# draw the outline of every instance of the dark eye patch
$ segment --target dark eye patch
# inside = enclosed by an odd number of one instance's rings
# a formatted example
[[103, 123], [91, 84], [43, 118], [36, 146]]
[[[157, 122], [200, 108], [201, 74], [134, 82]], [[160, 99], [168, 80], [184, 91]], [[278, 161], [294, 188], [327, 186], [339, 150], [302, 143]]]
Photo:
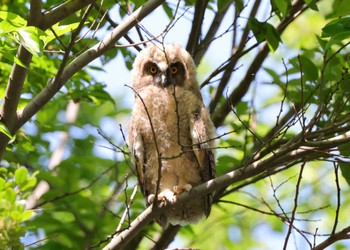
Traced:
[[145, 65], [144, 69], [145, 73], [146, 73], [150, 74], [154, 76], [155, 75], [159, 72], [159, 69], [156, 63], [150, 62], [149, 62]]
[[184, 73], [184, 68], [183, 64], [179, 62], [177, 62], [170, 64], [170, 65], [168, 69], [170, 74], [173, 75], [183, 75]]

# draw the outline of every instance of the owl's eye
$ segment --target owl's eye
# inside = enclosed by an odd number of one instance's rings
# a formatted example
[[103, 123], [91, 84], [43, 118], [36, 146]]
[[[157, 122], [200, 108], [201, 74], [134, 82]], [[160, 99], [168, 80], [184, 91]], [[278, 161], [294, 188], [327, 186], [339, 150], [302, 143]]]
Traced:
[[177, 73], [178, 71], [178, 67], [176, 66], [172, 66], [170, 69], [171, 74], [173, 74], [173, 75]]
[[158, 72], [158, 68], [154, 65], [150, 66], [148, 70], [150, 74], [151, 73], [153, 75], [157, 73]]

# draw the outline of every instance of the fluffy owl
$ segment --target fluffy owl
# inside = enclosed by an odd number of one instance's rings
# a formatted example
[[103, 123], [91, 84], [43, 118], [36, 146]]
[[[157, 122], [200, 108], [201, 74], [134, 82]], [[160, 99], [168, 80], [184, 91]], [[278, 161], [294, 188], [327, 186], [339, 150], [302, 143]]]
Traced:
[[[135, 163], [140, 186], [148, 204], [152, 204], [157, 193], [157, 200], [167, 202], [176, 200], [176, 196], [183, 192], [187, 192], [192, 188], [215, 177], [214, 140], [215, 130], [208, 113], [203, 103], [196, 77], [196, 70], [193, 60], [188, 52], [179, 45], [152, 45], [142, 50], [134, 61], [132, 75], [132, 87], [135, 92], [135, 103], [133, 107], [131, 120], [128, 125], [128, 143]], [[163, 226], [169, 225], [167, 223], [185, 225], [191, 223], [196, 223], [204, 216], [208, 216], [211, 208], [211, 195], [197, 198], [187, 202], [159, 216], [156, 220]]]

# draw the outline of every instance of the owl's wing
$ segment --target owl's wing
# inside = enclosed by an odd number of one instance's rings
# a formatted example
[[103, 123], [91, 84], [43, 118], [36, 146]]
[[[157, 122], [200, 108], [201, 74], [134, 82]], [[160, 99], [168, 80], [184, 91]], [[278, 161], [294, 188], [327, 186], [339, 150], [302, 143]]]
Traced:
[[[194, 151], [201, 169], [202, 178], [204, 182], [205, 182], [216, 177], [216, 168], [215, 157], [214, 152], [215, 144], [213, 139], [215, 134], [215, 129], [213, 124], [210, 119], [209, 114], [203, 105], [202, 105], [196, 109], [191, 120], [191, 134]], [[209, 216], [212, 199], [212, 194], [208, 198], [208, 202], [206, 211], [206, 215]]]
[[129, 134], [129, 139], [128, 139], [131, 152], [131, 157], [135, 166], [140, 187], [141, 187], [141, 191], [144, 196], [146, 196], [145, 190], [144, 175], [143, 171], [144, 159], [144, 145], [143, 141], [142, 134], [138, 132], [135, 128], [131, 126]]

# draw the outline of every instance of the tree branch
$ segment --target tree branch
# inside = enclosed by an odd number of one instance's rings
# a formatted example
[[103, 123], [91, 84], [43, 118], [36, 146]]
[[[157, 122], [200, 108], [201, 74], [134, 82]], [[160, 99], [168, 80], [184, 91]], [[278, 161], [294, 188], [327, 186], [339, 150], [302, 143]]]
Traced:
[[[126, 244], [146, 225], [160, 214], [166, 212], [166, 210], [176, 207], [189, 200], [203, 196], [218, 190], [221, 190], [236, 182], [250, 178], [265, 172], [274, 173], [273, 170], [287, 163], [290, 164], [293, 162], [304, 158], [308, 160], [316, 158], [321, 155], [327, 155], [326, 152], [321, 151], [316, 148], [310, 147], [306, 147], [302, 145], [302, 137], [299, 133], [299, 136], [296, 136], [296, 140], [281, 146], [280, 149], [273, 154], [266, 158], [258, 160], [250, 164], [213, 179], [194, 188], [187, 192], [180, 194], [177, 198], [174, 203], [158, 204], [158, 207], [149, 206], [144, 212], [131, 223], [130, 227], [114, 237], [112, 240], [104, 249], [117, 249], [122, 247]], [[345, 137], [350, 141], [350, 132], [334, 140], [338, 145], [342, 143]]]
[[70, 0], [72, 1], [67, 1], [58, 7], [52, 10], [45, 13], [44, 14], [42, 18], [41, 22], [39, 26], [42, 30], [45, 30], [49, 28], [53, 25], [59, 22], [65, 18], [73, 14], [77, 11], [90, 4], [96, 2], [96, 0]]
[[324, 241], [313, 248], [311, 249], [314, 250], [322, 250], [331, 245], [335, 242], [340, 240], [349, 239], [350, 239], [350, 234], [349, 236], [350, 230], [350, 226], [345, 228], [341, 231], [331, 235], [331, 236]]
[[197, 1], [195, 6], [195, 10], [193, 22], [186, 49], [193, 56], [195, 52], [200, 38], [201, 33], [201, 29], [204, 17], [204, 12], [205, 14], [207, 3], [208, 5], [208, 0], [200, 0], [202, 1]]
[[60, 89], [67, 81], [71, 77], [89, 63], [110, 49], [114, 48], [115, 42], [123, 36], [141, 20], [164, 2], [164, 0], [153, 0], [147, 2], [133, 13], [123, 22], [110, 33], [101, 41], [86, 51], [84, 52], [68, 65], [63, 71], [61, 75], [58, 79], [54, 78], [49, 83], [23, 110], [19, 115], [19, 121], [15, 129], [18, 130], [25, 123], [49, 101]]
[[206, 52], [208, 48], [219, 28], [222, 22], [222, 21], [226, 14], [230, 6], [230, 4], [228, 4], [226, 8], [220, 12], [217, 12], [212, 22], [204, 39], [200, 43], [197, 50], [193, 52], [193, 58], [196, 66], [197, 65], [198, 65]]

